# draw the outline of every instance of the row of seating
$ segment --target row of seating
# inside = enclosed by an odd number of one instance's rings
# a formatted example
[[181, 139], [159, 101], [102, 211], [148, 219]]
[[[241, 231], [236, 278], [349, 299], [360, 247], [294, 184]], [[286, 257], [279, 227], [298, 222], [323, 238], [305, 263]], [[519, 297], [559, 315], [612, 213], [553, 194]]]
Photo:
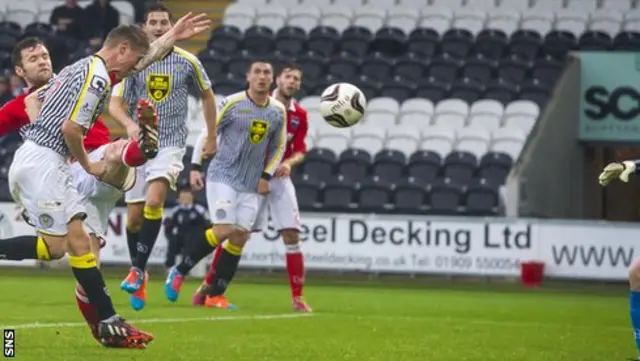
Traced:
[[486, 11], [473, 7], [455, 9], [450, 7], [418, 7], [414, 6], [385, 8], [375, 4], [350, 8], [345, 1], [337, 5], [322, 6], [313, 4], [287, 6], [278, 4], [271, 4], [267, 6], [234, 3], [225, 9], [222, 24], [235, 26], [244, 30], [253, 25], [258, 25], [278, 29], [285, 25], [300, 27], [308, 31], [318, 25], [331, 26], [341, 31], [350, 26], [364, 26], [375, 32], [385, 26], [396, 27], [408, 32], [415, 27], [430, 27], [442, 32], [451, 27], [467, 29], [475, 34], [486, 28], [495, 29], [502, 29], [509, 34], [519, 29], [534, 30], [544, 34], [553, 30], [568, 31], [578, 36], [586, 30], [604, 31], [612, 35], [621, 30], [638, 30], [640, 26], [640, 9], [625, 11], [606, 8], [590, 11], [586, 8], [553, 10], [547, 9], [532, 9], [523, 11], [511, 9], [493, 9]]
[[[57, 7], [65, 4], [65, 0], [44, 1], [46, 0], [21, 0], [17, 1], [9, 0], [0, 0], [0, 21], [9, 21], [17, 23], [24, 27], [31, 23], [36, 22], [48, 23], [50, 19], [52, 11]], [[118, 10], [120, 14], [120, 24], [134, 24], [135, 12], [133, 5], [128, 1], [120, 0], [116, 0], [109, 3]], [[77, 0], [79, 6], [84, 8], [92, 3], [92, 0]]]
[[399, 183], [389, 183], [377, 177], [367, 178], [361, 182], [355, 181], [351, 178], [339, 175], [324, 181], [319, 181], [307, 175], [292, 178], [296, 187], [299, 208], [303, 211], [345, 212], [423, 214], [488, 216], [498, 214], [500, 205], [497, 188], [484, 179], [479, 179], [466, 186], [461, 186], [449, 178], [440, 178], [431, 183], [425, 183], [411, 177]]
[[449, 7], [454, 9], [465, 8], [475, 9], [479, 11], [498, 11], [502, 9], [521, 10], [532, 9], [550, 11], [564, 9], [579, 11], [593, 11], [599, 9], [626, 11], [637, 8], [639, 3], [635, 0], [347, 0], [343, 1], [331, 0], [238, 0], [237, 3], [258, 6], [271, 5], [275, 4], [289, 7], [300, 5], [318, 6], [323, 7], [338, 3], [342, 6], [353, 8], [358, 8], [366, 6], [374, 6], [389, 9], [400, 7], [422, 8], [429, 6]]

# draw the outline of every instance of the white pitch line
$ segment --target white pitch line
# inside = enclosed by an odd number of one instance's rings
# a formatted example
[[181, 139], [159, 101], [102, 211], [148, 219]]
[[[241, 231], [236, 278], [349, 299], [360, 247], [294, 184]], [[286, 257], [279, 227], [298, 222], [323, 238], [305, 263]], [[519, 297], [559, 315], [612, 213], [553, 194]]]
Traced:
[[[289, 314], [255, 315], [239, 316], [214, 316], [204, 317], [182, 318], [157, 318], [133, 320], [130, 322], [133, 324], [148, 324], [171, 323], [203, 322], [210, 321], [235, 321], [258, 320], [291, 319], [314, 316], [312, 313], [291, 313]], [[0, 328], [5, 329], [30, 329], [53, 328], [65, 328], [86, 326], [86, 323], [39, 323], [35, 323], [12, 325], [0, 325]]]

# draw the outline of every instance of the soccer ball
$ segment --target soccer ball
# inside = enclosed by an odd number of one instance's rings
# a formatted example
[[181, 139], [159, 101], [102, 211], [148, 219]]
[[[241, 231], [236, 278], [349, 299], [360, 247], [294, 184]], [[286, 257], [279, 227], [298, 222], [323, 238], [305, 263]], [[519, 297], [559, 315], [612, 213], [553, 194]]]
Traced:
[[321, 95], [320, 112], [323, 118], [331, 125], [338, 128], [343, 128], [350, 127], [358, 123], [363, 116], [366, 105], [366, 98], [360, 89], [353, 85], [348, 83], [337, 83], [331, 85], [325, 89]]

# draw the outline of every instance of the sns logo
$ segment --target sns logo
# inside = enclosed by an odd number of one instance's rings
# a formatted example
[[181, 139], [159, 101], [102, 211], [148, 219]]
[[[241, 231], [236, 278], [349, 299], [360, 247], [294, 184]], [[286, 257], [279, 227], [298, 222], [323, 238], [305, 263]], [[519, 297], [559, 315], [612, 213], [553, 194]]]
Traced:
[[11, 329], [5, 329], [3, 333], [3, 342], [4, 346], [3, 350], [4, 357], [9, 358], [14, 358], [15, 356], [15, 330]]

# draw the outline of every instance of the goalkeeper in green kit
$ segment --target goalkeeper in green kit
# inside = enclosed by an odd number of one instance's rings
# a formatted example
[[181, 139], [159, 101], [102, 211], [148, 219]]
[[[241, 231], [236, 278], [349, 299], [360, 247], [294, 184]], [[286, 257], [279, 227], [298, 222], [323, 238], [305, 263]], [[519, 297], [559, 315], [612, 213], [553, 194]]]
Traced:
[[[629, 294], [631, 322], [638, 352], [640, 356], [640, 258], [636, 258], [629, 269], [629, 278], [630, 292]], [[610, 163], [604, 168], [598, 179], [601, 186], [607, 186], [613, 180], [617, 178], [623, 182], [628, 182], [630, 175], [635, 174], [640, 170], [640, 160], [628, 160], [618, 163]], [[639, 355], [633, 360], [640, 360]]]

